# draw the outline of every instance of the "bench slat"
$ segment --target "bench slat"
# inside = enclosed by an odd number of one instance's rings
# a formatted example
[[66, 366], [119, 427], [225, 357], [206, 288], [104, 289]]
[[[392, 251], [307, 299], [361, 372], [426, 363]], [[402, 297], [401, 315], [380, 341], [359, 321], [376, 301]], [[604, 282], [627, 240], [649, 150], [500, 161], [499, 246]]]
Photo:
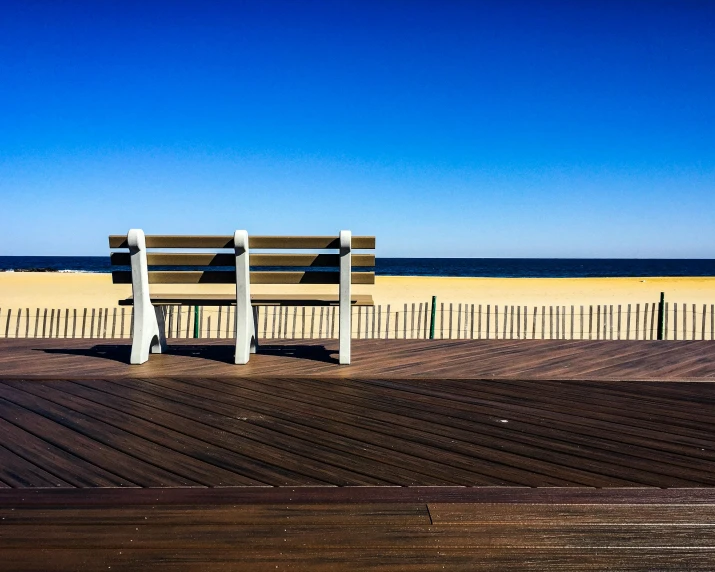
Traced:
[[[270, 249], [339, 249], [339, 238], [335, 236], [249, 236], [249, 248]], [[233, 248], [233, 236], [217, 235], [146, 235], [146, 248]], [[375, 249], [375, 236], [353, 236], [351, 244], [353, 249]], [[127, 248], [126, 235], [110, 235], [109, 240], [109, 248]]]
[[[275, 295], [268, 294], [264, 295], [251, 295], [251, 301], [253, 305], [273, 306], [329, 306], [338, 305], [339, 299], [338, 295], [322, 294], [290, 295]], [[151, 296], [151, 303], [158, 305], [225, 306], [235, 305], [236, 301], [235, 296], [223, 294], [198, 294], [194, 295], [178, 294], [156, 294]], [[351, 304], [357, 306], [374, 306], [372, 295], [352, 295]], [[133, 306], [133, 298], [119, 299], [119, 306]]]
[[[234, 271], [149, 271], [148, 276], [150, 284], [235, 284], [236, 276]], [[339, 284], [339, 272], [308, 272], [259, 271], [250, 273], [250, 284]], [[351, 277], [351, 284], [374, 284], [375, 272], [352, 272]], [[131, 284], [131, 271], [112, 271], [112, 278], [114, 284]]]
[[[235, 255], [226, 253], [147, 253], [147, 261], [149, 266], [235, 266]], [[339, 267], [339, 255], [335, 254], [254, 254], [250, 256], [251, 266], [302, 267]], [[375, 256], [371, 254], [352, 254], [352, 266], [359, 267], [371, 267], [375, 265]], [[130, 254], [126, 252], [115, 252], [110, 255], [111, 264], [115, 266], [130, 266]]]

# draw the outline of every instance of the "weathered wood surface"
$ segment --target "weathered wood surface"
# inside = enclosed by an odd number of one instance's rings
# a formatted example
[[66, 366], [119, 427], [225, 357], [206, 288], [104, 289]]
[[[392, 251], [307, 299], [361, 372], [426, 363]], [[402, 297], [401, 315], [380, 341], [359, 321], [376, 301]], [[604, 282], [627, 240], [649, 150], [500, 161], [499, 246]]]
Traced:
[[[321, 294], [310, 294], [306, 295], [294, 294], [253, 294], [251, 298], [253, 305], [268, 306], [278, 305], [283, 306], [337, 306], [339, 301], [339, 295]], [[235, 306], [236, 297], [229, 294], [165, 294], [154, 294], [150, 296], [152, 303], [160, 305], [172, 305], [179, 304], [197, 306]], [[351, 295], [351, 303], [355, 306], [374, 306], [372, 295]], [[119, 301], [119, 306], [132, 306], [133, 298], [129, 297]], [[268, 330], [264, 327], [263, 331]]]
[[[137, 366], [129, 366], [129, 339], [0, 339], [0, 379], [23, 377], [27, 379], [143, 377], [148, 376], [184, 377], [251, 377], [262, 376], [298, 377], [313, 376], [340, 379], [368, 378], [393, 379], [468, 379], [638, 381], [715, 381], [715, 345], [707, 341], [677, 341], [478, 340], [366, 339], [354, 340], [353, 364], [347, 367], [337, 367], [337, 341], [333, 339], [315, 340], [264, 340], [256, 356], [247, 365], [236, 367], [232, 362], [234, 349], [231, 338], [206, 340], [171, 339], [167, 355], [154, 355], [148, 363]], [[278, 325], [288, 333], [296, 308], [279, 308]]]
[[511, 570], [526, 571], [561, 570], [711, 570], [715, 549], [714, 507], [670, 504], [656, 506], [610, 505], [455, 504], [426, 503], [306, 505], [291, 503], [276, 505], [212, 505], [81, 507], [26, 507], [18, 509], [1, 508], [0, 569], [18, 572], [44, 570], [182, 570], [223, 571], [242, 569], [260, 570], [371, 570], [394, 571], [421, 570]]
[[[198, 254], [194, 253], [161, 253], [149, 252], [147, 256], [148, 266], [222, 266], [231, 267], [235, 266], [235, 254], [221, 253]], [[251, 266], [292, 267], [324, 267], [339, 266], [339, 255], [335, 254], [251, 254]], [[367, 254], [353, 254], [351, 264], [355, 267], [368, 267], [375, 266], [375, 255]], [[130, 254], [126, 252], [114, 252], [110, 254], [111, 265], [119, 266], [130, 266]]]
[[[634, 381], [652, 371], [680, 380], [713, 365], [713, 354], [702, 350], [712, 344], [693, 342], [661, 343], [465, 341], [356, 341], [354, 366], [338, 367], [329, 347], [279, 344], [264, 346], [247, 367], [231, 365], [231, 346], [175, 344], [172, 354], [155, 357], [148, 365], [127, 366], [128, 346], [59, 340], [10, 340], [1, 342], [0, 423], [5, 438], [0, 447], [0, 483], [6, 487], [352, 486], [389, 485], [409, 486], [652, 487], [709, 487], [715, 485], [715, 454], [713, 453], [715, 384]], [[592, 382], [563, 379], [577, 370]], [[492, 379], [482, 374], [492, 355]], [[629, 381], [592, 381], [611, 377]], [[590, 352], [581, 353], [580, 345], [590, 346]]]
[[[336, 249], [340, 247], [338, 237], [334, 236], [249, 236], [249, 247], [261, 249]], [[146, 235], [146, 248], [221, 248], [234, 249], [234, 235]], [[352, 236], [352, 249], [375, 249], [375, 236]], [[109, 248], [127, 248], [128, 246], [125, 235], [109, 235]]]
[[17, 572], [55, 570], [386, 570], [712, 570], [715, 548], [714, 384], [636, 380], [641, 379], [713, 379], [715, 352], [708, 342], [639, 342], [355, 340], [352, 366], [335, 366], [335, 343], [268, 343], [246, 368], [231, 365], [232, 347], [224, 341], [181, 342], [143, 366], [127, 366], [128, 344], [119, 340], [18, 339], [0, 341], [0, 569]]
[[[217, 271], [148, 271], [148, 279], [150, 284], [236, 284], [236, 271]], [[251, 284], [339, 284], [339, 273], [327, 271], [323, 272], [281, 271], [251, 271], [250, 276]], [[374, 272], [351, 272], [351, 284], [374, 284], [375, 278]], [[132, 284], [132, 279], [131, 271], [120, 271], [114, 270], [111, 275], [114, 284]]]

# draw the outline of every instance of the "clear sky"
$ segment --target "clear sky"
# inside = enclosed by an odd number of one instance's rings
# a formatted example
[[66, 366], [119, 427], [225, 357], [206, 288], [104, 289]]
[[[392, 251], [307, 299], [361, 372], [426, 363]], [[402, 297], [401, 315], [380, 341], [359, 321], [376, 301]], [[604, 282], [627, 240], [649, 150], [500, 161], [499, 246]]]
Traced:
[[240, 227], [254, 234], [335, 234], [341, 229], [378, 236], [378, 256], [715, 258], [715, 2], [682, 0], [525, 2], [337, 0], [154, 2], [5, 0], [0, 17], [0, 255], [106, 255], [107, 235], [140, 226], [148, 233], [230, 234]]

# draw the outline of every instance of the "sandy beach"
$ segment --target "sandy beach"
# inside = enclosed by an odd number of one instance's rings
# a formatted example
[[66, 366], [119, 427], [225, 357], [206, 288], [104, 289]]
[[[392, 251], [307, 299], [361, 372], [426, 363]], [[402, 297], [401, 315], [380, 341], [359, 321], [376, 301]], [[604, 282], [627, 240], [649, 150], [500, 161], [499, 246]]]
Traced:
[[[371, 293], [377, 305], [429, 302], [432, 296], [437, 296], [438, 302], [529, 305], [618, 304], [656, 302], [661, 292], [665, 292], [666, 301], [695, 304], [715, 303], [715, 277], [579, 278], [474, 278], [377, 276], [375, 287], [354, 287], [356, 293]], [[0, 309], [17, 308], [116, 308], [118, 299], [131, 295], [131, 287], [127, 285], [112, 285], [110, 274], [68, 273], [0, 273]], [[188, 288], [201, 288], [202, 292], [231, 292], [231, 286], [161, 286], [161, 292], [184, 291]], [[257, 286], [252, 290], [257, 293], [277, 291], [286, 292], [286, 286]], [[302, 286], [297, 290], [317, 292], [322, 288], [328, 292], [336, 291], [335, 287]]]

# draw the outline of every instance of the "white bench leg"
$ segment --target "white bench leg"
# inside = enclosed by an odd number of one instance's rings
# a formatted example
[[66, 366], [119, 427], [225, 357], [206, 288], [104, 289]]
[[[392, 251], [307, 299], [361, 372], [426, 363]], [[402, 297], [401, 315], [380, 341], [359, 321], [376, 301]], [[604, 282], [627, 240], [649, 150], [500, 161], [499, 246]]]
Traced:
[[134, 309], [134, 322], [132, 334], [133, 338], [130, 360], [130, 364], [141, 364], [147, 361], [150, 353], [161, 353], [166, 350], [166, 343], [164, 329], [164, 318], [162, 309], [151, 304], [149, 292], [145, 237], [143, 231], [139, 229], [131, 229], [126, 236], [130, 252], [132, 276], [132, 286]]
[[351, 231], [340, 231], [340, 273], [339, 296], [339, 363], [342, 365], [349, 365], [351, 361]]
[[151, 307], [142, 309], [135, 304], [134, 312], [134, 321], [132, 347], [130, 361], [131, 364], [141, 364], [147, 362], [150, 353], [156, 354], [166, 352], [166, 342], [164, 330], [164, 317], [161, 307], [149, 305]]
[[256, 325], [255, 315], [252, 309], [250, 297], [250, 272], [248, 235], [246, 230], [235, 231], [234, 241], [236, 268], [236, 341], [235, 364], [246, 364], [249, 360], [250, 353], [255, 353], [255, 343], [256, 337], [255, 333]]

